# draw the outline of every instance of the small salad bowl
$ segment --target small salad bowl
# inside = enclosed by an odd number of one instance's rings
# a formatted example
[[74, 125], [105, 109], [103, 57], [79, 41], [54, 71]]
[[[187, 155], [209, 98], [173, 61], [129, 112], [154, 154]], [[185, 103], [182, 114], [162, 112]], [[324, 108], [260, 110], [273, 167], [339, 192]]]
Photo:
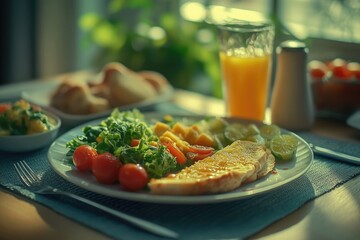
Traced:
[[61, 125], [61, 121], [59, 117], [49, 112], [42, 110], [52, 122], [52, 128], [46, 131], [39, 133], [19, 135], [10, 135], [0, 136], [0, 151], [13, 152], [24, 152], [36, 150], [45, 147], [53, 142], [57, 136]]

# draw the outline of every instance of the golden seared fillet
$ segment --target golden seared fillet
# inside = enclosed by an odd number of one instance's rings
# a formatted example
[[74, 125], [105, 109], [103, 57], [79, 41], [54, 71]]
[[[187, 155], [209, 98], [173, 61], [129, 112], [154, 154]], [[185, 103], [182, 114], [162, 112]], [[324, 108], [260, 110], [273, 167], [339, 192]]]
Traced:
[[149, 187], [152, 193], [166, 195], [195, 195], [226, 192], [231, 191], [239, 187], [244, 183], [254, 181], [266, 175], [274, 168], [275, 158], [267, 148], [260, 144], [248, 141], [244, 141], [238, 140], [211, 156], [199, 161], [176, 174], [172, 174], [164, 178], [158, 179], [151, 179], [149, 183]]

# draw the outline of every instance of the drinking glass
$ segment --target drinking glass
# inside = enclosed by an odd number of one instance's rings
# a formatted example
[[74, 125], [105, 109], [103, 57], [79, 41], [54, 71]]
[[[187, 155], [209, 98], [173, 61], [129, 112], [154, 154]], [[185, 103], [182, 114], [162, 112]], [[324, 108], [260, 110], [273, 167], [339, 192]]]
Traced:
[[264, 121], [268, 97], [271, 72], [274, 31], [273, 25], [269, 22], [259, 22], [255, 23], [246, 21], [238, 21], [234, 20], [223, 24], [218, 25], [220, 46], [220, 59], [223, 82], [223, 93], [226, 103], [227, 115], [233, 117], [237, 117], [260, 121]]

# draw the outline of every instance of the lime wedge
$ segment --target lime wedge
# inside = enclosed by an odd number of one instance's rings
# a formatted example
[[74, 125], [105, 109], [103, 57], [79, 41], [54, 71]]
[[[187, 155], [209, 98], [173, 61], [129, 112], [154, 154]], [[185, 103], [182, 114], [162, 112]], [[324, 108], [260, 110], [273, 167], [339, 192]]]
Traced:
[[259, 134], [255, 135], [251, 135], [247, 137], [247, 140], [258, 143], [264, 145], [265, 145], [266, 142], [265, 141], [263, 137]]
[[276, 136], [280, 135], [281, 131], [279, 127], [275, 125], [265, 125], [260, 128], [260, 134], [264, 139], [267, 147], [270, 147], [271, 140]]
[[229, 125], [225, 128], [224, 135], [227, 140], [232, 143], [233, 142], [237, 140], [245, 140], [248, 135], [248, 131], [247, 127], [241, 124], [235, 123], [230, 125]]
[[278, 126], [274, 125], [265, 125], [260, 128], [260, 134], [264, 139], [269, 140], [270, 140], [276, 136], [280, 135], [280, 128]]
[[281, 135], [275, 136], [271, 141], [270, 145], [270, 149], [272, 153], [277, 159], [287, 161], [291, 160], [294, 156], [296, 152], [298, 145], [298, 140], [295, 136], [288, 134], [283, 134]]
[[255, 124], [249, 124], [247, 127], [248, 134], [246, 135], [251, 136], [260, 134], [260, 132], [258, 128]]

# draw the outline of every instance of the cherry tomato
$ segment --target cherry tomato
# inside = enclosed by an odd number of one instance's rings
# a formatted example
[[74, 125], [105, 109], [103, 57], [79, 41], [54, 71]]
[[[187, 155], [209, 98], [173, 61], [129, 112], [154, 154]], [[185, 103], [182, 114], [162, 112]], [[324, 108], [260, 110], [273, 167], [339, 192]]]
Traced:
[[148, 182], [148, 176], [146, 170], [138, 164], [128, 163], [121, 167], [119, 171], [118, 178], [120, 184], [123, 189], [127, 191], [138, 191], [144, 188]]
[[360, 64], [356, 62], [352, 62], [348, 63], [347, 67], [350, 72], [352, 75], [353, 76], [357, 79], [360, 80]]
[[0, 104], [0, 113], [2, 113], [9, 109], [10, 109], [11, 105], [9, 104]]
[[182, 152], [172, 143], [165, 143], [165, 145], [172, 156], [173, 155], [175, 157], [177, 162], [181, 165], [185, 164], [187, 160], [187, 159], [183, 152]]
[[213, 152], [214, 150], [214, 148], [208, 146], [196, 145], [190, 145], [189, 148], [188, 148], [190, 152], [201, 154], [208, 154]]
[[332, 61], [327, 62], [327, 65], [328, 69], [332, 71], [335, 66], [345, 66], [347, 65], [347, 61], [344, 61], [346, 60], [339, 58], [335, 58], [337, 59], [333, 59]]
[[106, 184], [112, 184], [118, 181], [118, 172], [122, 165], [119, 159], [118, 159], [113, 155], [107, 152], [105, 153], [100, 154], [94, 159], [93, 164], [93, 173], [98, 182]]
[[327, 72], [327, 66], [323, 62], [316, 60], [314, 60], [308, 63], [308, 70], [313, 79], [320, 79], [324, 78]]
[[87, 145], [83, 145], [76, 148], [73, 155], [73, 162], [75, 166], [78, 170], [82, 172], [91, 171], [92, 169], [92, 165], [94, 160], [98, 155], [97, 151], [93, 148]]
[[140, 141], [139, 139], [132, 139], [130, 145], [133, 147], [135, 147], [139, 145]]
[[333, 76], [334, 76], [341, 79], [346, 79], [344, 80], [350, 79], [352, 74], [351, 73], [347, 68], [346, 66], [344, 67], [335, 67], [333, 70]]
[[334, 59], [329, 65], [329, 69], [330, 68], [332, 72], [334, 77], [347, 80], [351, 78], [351, 73], [348, 69], [347, 67], [347, 63], [345, 60], [337, 58], [338, 59]]

